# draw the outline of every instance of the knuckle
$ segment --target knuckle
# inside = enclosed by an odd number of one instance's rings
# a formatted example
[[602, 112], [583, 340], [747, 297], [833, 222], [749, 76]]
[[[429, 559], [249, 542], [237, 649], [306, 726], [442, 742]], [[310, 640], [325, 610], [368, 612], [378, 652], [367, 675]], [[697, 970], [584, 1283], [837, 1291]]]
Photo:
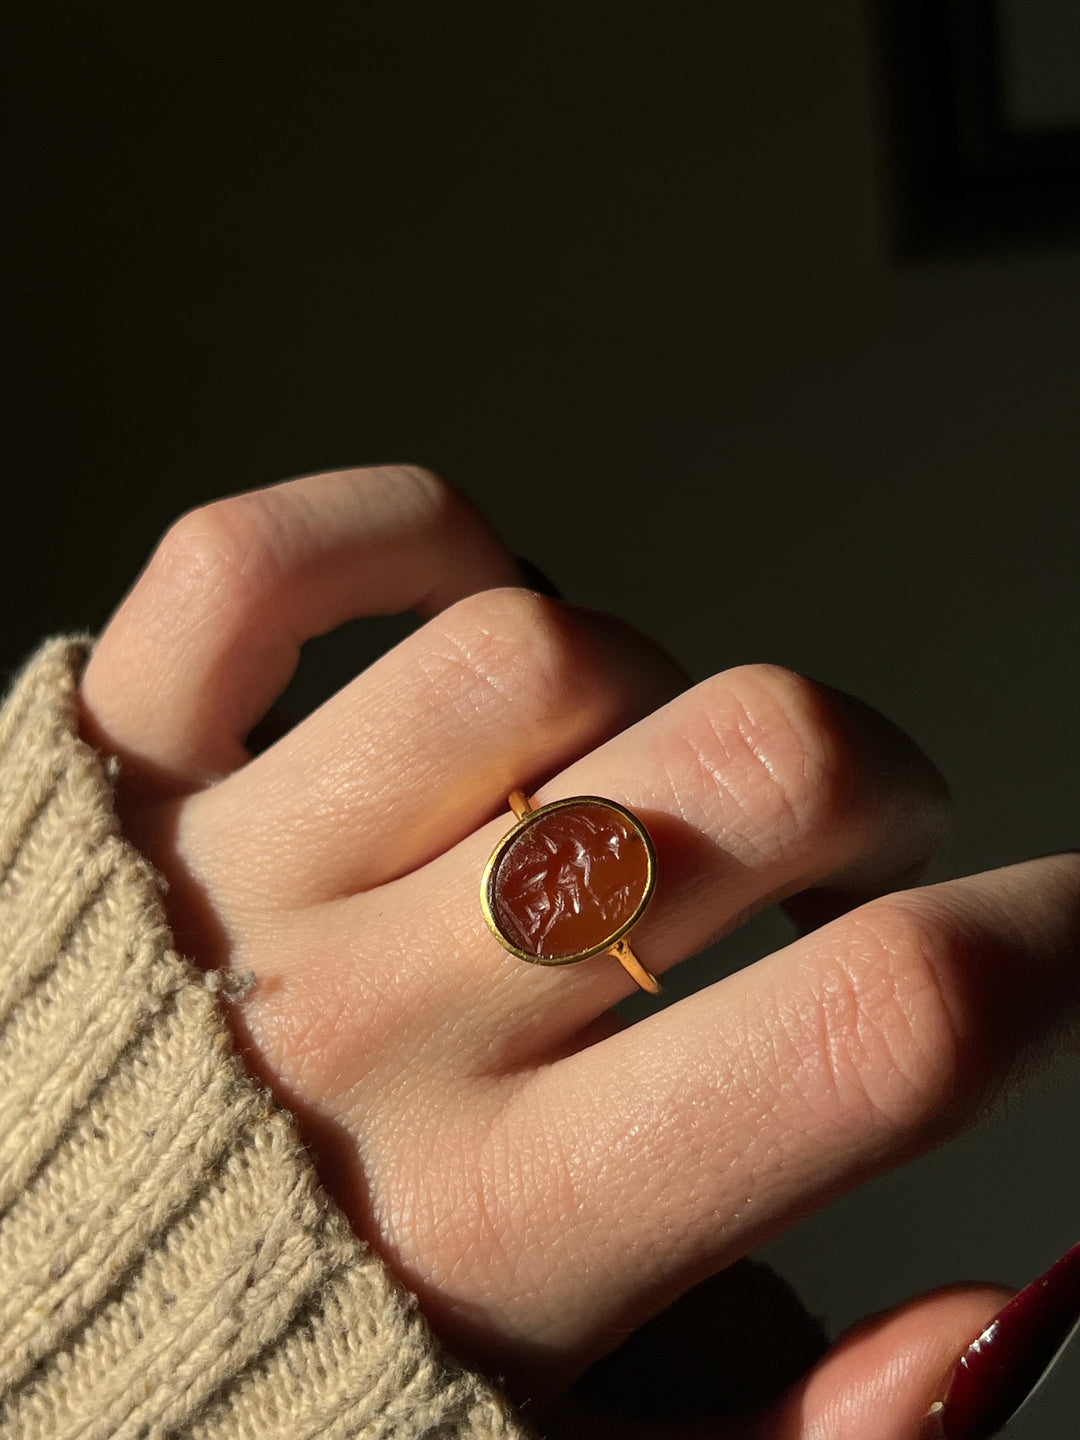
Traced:
[[400, 485], [429, 500], [440, 502], [456, 493], [443, 478], [425, 466], [410, 463], [387, 467], [387, 472]]
[[912, 892], [871, 901], [846, 917], [848, 941], [822, 965], [817, 991], [819, 1039], [816, 1051], [822, 1079], [845, 1115], [862, 1125], [868, 1115], [873, 1128], [921, 1146], [946, 1137], [981, 1110], [989, 1098], [991, 1063], [968, 1002], [956, 980], [965, 968], [964, 952], [974, 944], [961, 925], [939, 905], [925, 904]]
[[466, 669], [472, 686], [490, 700], [492, 691], [512, 709], [523, 707], [533, 721], [536, 715], [561, 711], [580, 684], [581, 644], [568, 610], [543, 596], [526, 590], [508, 587], [482, 591], [460, 600], [429, 622], [439, 660]]
[[370, 477], [386, 495], [391, 496], [412, 525], [438, 527], [464, 503], [459, 492], [437, 474], [423, 466], [412, 464], [398, 464], [378, 467], [369, 472]]
[[705, 681], [704, 712], [707, 724], [705, 739], [695, 747], [714, 780], [752, 816], [751, 830], [757, 844], [768, 843], [783, 851], [805, 841], [807, 837], [859, 822], [861, 802], [857, 780], [859, 769], [853, 746], [831, 702], [820, 687], [802, 675], [778, 665], [761, 663], [741, 666]]
[[250, 609], [253, 599], [267, 589], [273, 549], [268, 542], [270, 526], [267, 506], [255, 495], [242, 495], [209, 503], [184, 513], [170, 527], [158, 545], [150, 567], [157, 583], [172, 592], [178, 605], [199, 613]]

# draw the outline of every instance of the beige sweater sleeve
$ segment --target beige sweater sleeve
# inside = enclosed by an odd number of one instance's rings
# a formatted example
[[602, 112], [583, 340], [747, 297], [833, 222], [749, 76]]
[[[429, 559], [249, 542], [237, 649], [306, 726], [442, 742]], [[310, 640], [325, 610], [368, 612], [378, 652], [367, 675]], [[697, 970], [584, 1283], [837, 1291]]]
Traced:
[[78, 635], [45, 641], [14, 680], [0, 714], [0, 1435], [5, 1440], [65, 1440], [181, 1436], [202, 1440], [303, 1440], [526, 1437], [532, 1434], [489, 1381], [458, 1366], [437, 1344], [414, 1301], [321, 1191], [291, 1120], [245, 1075], [206, 978], [174, 950], [161, 902], [162, 880], [122, 836], [112, 802], [111, 769], [77, 736], [76, 684], [93, 637]]

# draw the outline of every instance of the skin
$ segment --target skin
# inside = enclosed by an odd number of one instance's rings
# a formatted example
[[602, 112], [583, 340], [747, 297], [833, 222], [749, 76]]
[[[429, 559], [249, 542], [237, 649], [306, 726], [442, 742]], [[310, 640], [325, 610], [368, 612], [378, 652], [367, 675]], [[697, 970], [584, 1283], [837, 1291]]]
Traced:
[[[748, 1440], [906, 1440], [918, 1434], [954, 1360], [1008, 1296], [996, 1286], [965, 1286], [922, 1297], [842, 1338], [789, 1392], [757, 1412], [701, 1425], [582, 1419], [570, 1385], [584, 1369], [687, 1290], [846, 1190], [968, 1127], [1075, 1025], [1079, 996], [1080, 856], [1064, 853], [920, 888], [947, 825], [948, 790], [932, 763], [896, 727], [860, 702], [775, 665], [738, 666], [692, 687], [670, 658], [620, 621], [522, 590], [519, 567], [482, 515], [429, 472], [402, 466], [306, 477], [193, 509], [172, 526], [96, 643], [81, 686], [83, 736], [122, 761], [117, 798], [126, 831], [169, 880], [168, 913], [180, 948], [202, 965], [251, 974], [255, 984], [225, 1008], [247, 1065], [297, 1116], [334, 1199], [412, 1291], [438, 1334], [467, 1362], [495, 1376], [549, 1435], [738, 1436]], [[629, 1028], [611, 1010], [634, 986], [614, 960], [548, 970], [508, 956], [486, 930], [477, 898], [483, 862], [509, 825], [506, 794], [519, 786], [543, 801], [586, 792], [614, 797], [644, 818], [661, 854], [661, 884], [633, 942], [658, 975], [779, 900], [803, 932], [782, 951]], [[291, 679], [303, 641], [357, 616], [409, 610], [427, 623], [255, 758], [244, 740]]]

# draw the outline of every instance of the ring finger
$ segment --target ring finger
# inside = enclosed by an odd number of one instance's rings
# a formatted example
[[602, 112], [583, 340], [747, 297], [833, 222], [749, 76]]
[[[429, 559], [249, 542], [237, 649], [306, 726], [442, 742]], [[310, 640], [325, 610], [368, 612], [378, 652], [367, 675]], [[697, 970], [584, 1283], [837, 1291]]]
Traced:
[[[803, 911], [821, 919], [918, 879], [938, 848], [946, 823], [949, 795], [937, 770], [909, 738], [869, 707], [781, 667], [750, 664], [722, 673], [684, 693], [562, 772], [538, 793], [539, 802], [580, 794], [605, 795], [627, 804], [649, 826], [659, 853], [659, 882], [649, 910], [632, 934], [634, 948], [647, 967], [658, 974], [710, 944], [770, 902], [798, 894]], [[478, 881], [488, 853], [513, 822], [507, 812], [425, 867], [373, 895], [381, 914], [392, 916], [409, 916], [398, 940], [427, 997], [421, 1017], [434, 1005], [456, 1022], [457, 1061], [468, 1067], [479, 1053], [486, 1065], [519, 1064], [564, 1046], [633, 987], [616, 961], [604, 955], [567, 968], [529, 965], [503, 951], [487, 929], [478, 902]], [[336, 920], [346, 930], [386, 931], [364, 920], [365, 898], [345, 903]]]
[[[658, 974], [699, 951], [770, 900], [799, 892], [817, 895], [819, 908], [840, 909], [917, 878], [941, 840], [948, 796], [939, 774], [912, 741], [870, 709], [776, 666], [747, 666], [723, 673], [689, 690], [574, 763], [540, 790], [540, 800], [592, 792], [623, 801], [644, 818], [657, 842], [661, 871], [656, 896], [632, 938], [644, 963]], [[487, 854], [512, 822], [508, 811], [421, 868], [376, 889], [320, 906], [321, 954], [339, 957], [327, 969], [286, 945], [260, 957], [259, 975], [275, 982], [255, 989], [246, 1003], [247, 1024], [280, 1069], [295, 1048], [318, 1058], [328, 1089], [360, 1101], [365, 1075], [376, 1073], [379, 1053], [441, 1074], [493, 1072], [547, 1060], [620, 1028], [611, 1008], [633, 985], [616, 961], [603, 955], [568, 968], [528, 965], [500, 949], [483, 920], [477, 890]], [[450, 1055], [431, 1042], [433, 1033], [454, 1038]]]

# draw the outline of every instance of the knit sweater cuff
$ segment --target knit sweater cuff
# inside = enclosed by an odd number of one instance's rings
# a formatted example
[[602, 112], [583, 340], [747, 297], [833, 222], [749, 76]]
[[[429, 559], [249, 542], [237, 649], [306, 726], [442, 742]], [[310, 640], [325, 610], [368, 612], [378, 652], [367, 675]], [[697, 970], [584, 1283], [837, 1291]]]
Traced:
[[17, 674], [0, 713], [0, 1434], [7, 1440], [54, 1440], [183, 1436], [196, 1440], [289, 1440], [440, 1436], [441, 1440], [526, 1439], [531, 1433], [490, 1382], [458, 1365], [438, 1344], [410, 1296], [321, 1191], [292, 1120], [244, 1072], [207, 979], [175, 951], [161, 902], [164, 881], [121, 834], [113, 802], [115, 769], [78, 737], [76, 687], [94, 637], [83, 634], [48, 639]]

